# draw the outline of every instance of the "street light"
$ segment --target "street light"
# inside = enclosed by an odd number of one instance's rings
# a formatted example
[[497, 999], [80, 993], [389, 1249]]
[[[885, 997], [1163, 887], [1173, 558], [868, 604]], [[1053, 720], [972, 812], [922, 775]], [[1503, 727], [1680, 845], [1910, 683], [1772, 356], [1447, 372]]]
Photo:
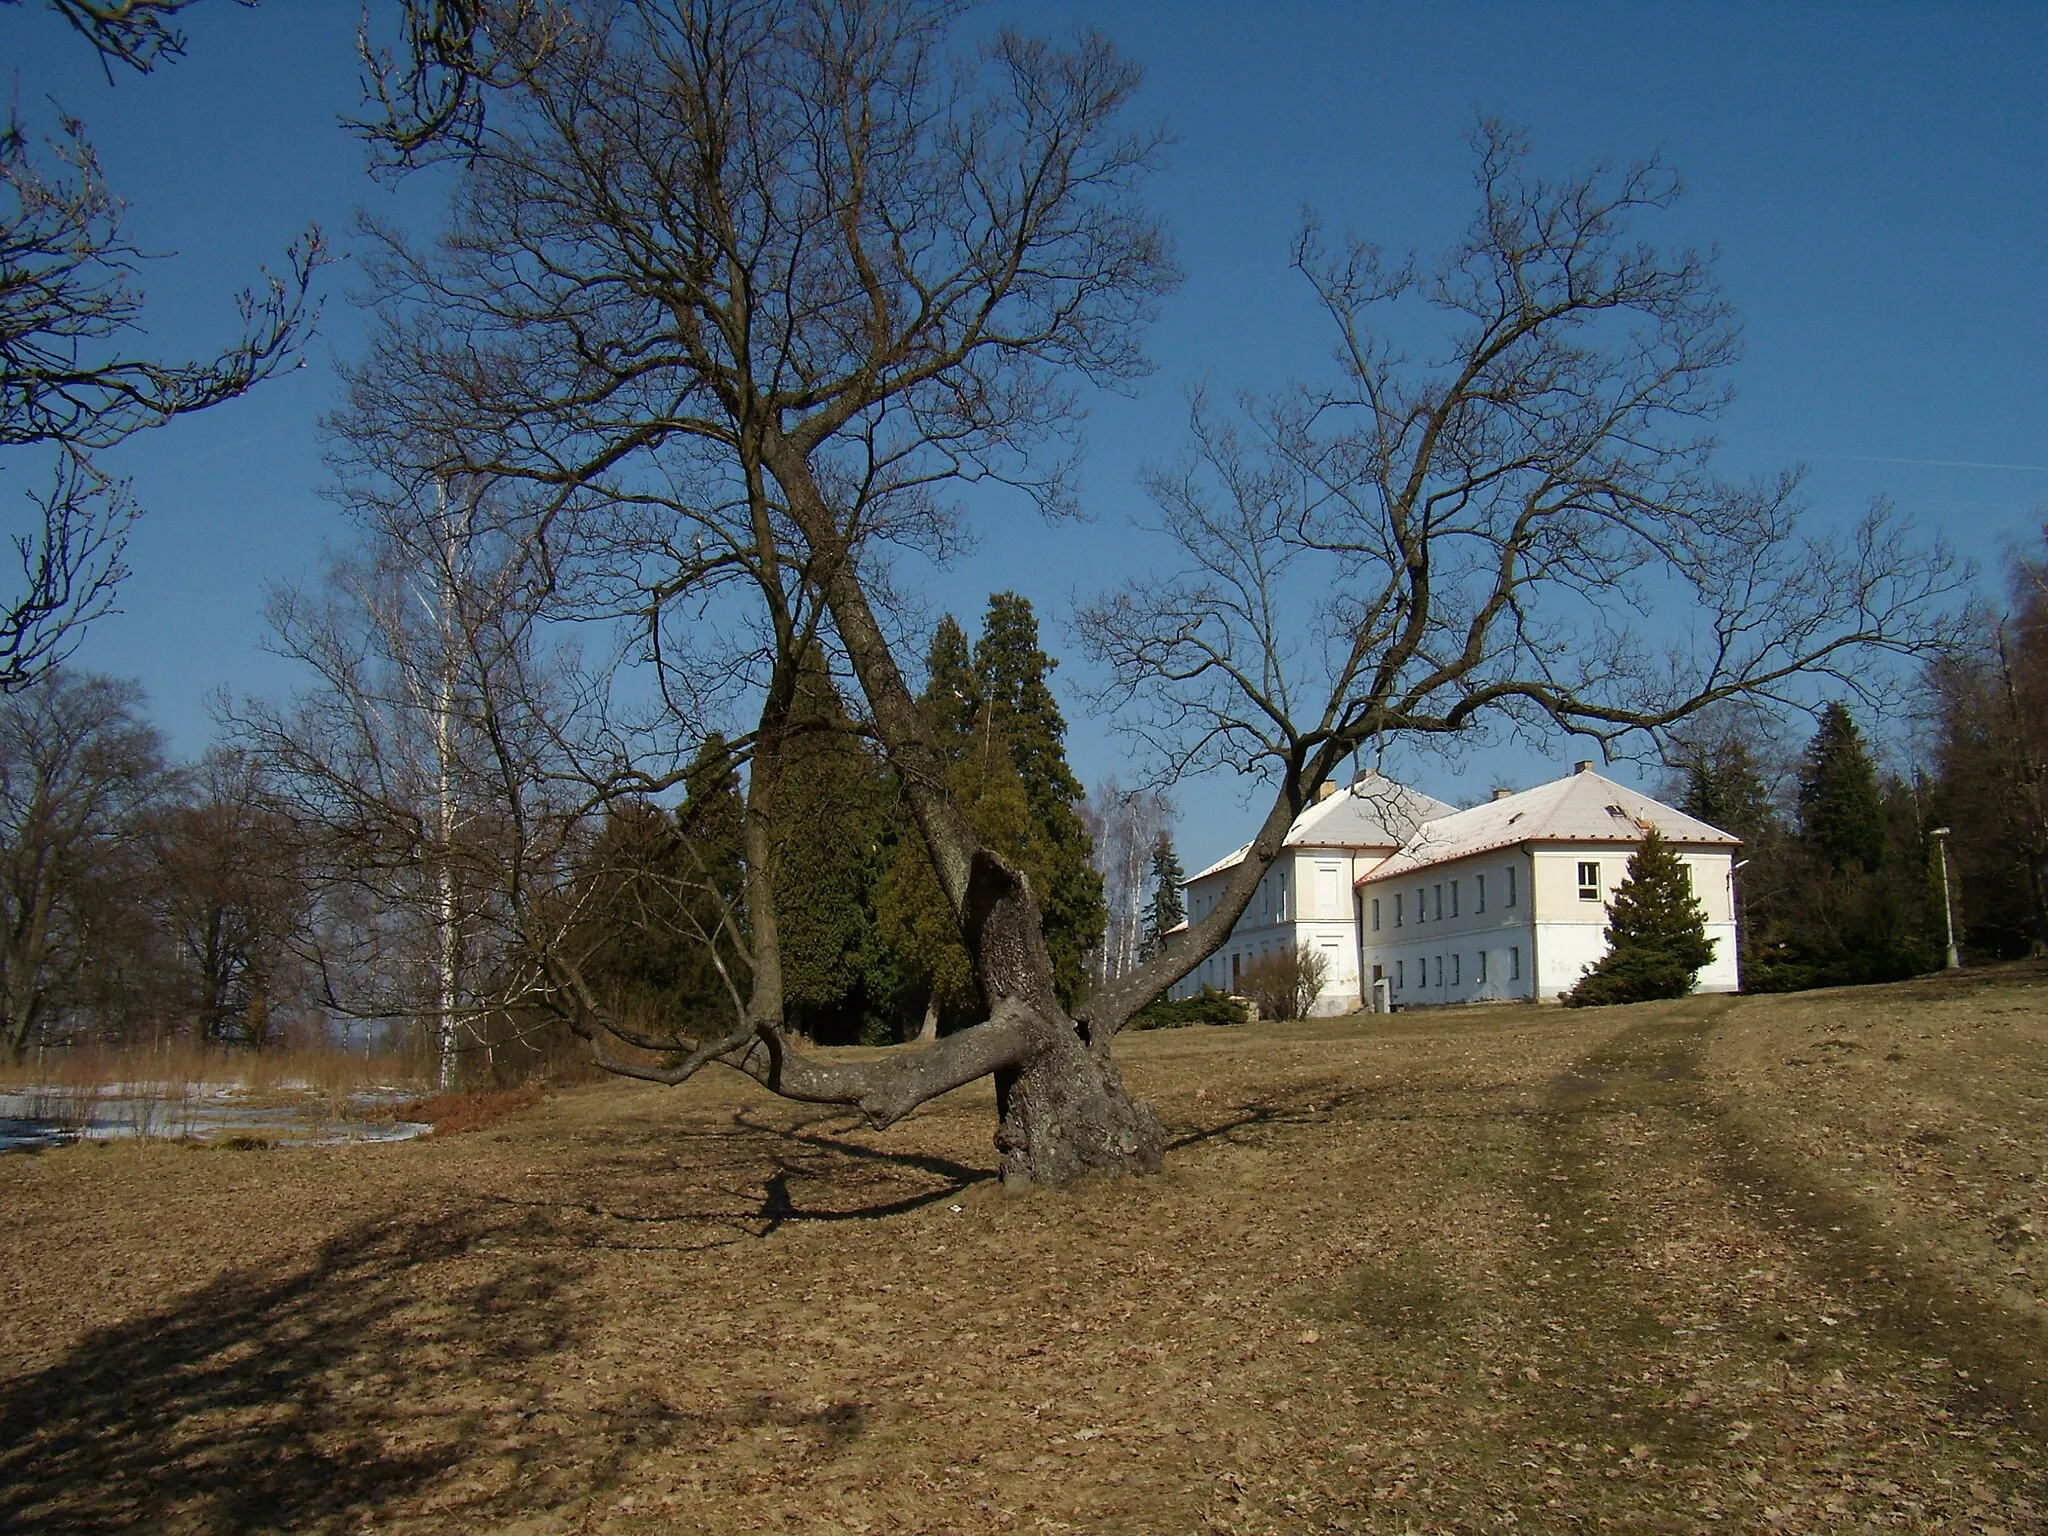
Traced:
[[1946, 854], [1946, 840], [1952, 830], [1946, 826], [1933, 829], [1930, 834], [1936, 841], [1941, 873], [1947, 941], [1946, 969], [1959, 969], [1962, 963], [1955, 934], [1948, 862]]

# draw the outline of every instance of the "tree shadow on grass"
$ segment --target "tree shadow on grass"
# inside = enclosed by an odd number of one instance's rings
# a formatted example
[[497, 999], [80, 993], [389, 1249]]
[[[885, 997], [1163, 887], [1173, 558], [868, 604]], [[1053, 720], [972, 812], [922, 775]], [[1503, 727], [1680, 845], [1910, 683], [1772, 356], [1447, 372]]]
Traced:
[[230, 1272], [159, 1310], [85, 1338], [64, 1360], [0, 1388], [0, 1529], [111, 1532], [142, 1528], [223, 1531], [355, 1529], [370, 1511], [417, 1493], [475, 1452], [474, 1439], [510, 1415], [526, 1367], [574, 1343], [576, 1310], [564, 1299], [568, 1265], [483, 1248], [489, 1240], [520, 1237], [517, 1227], [473, 1213], [440, 1220], [368, 1222], [327, 1241], [307, 1263]]

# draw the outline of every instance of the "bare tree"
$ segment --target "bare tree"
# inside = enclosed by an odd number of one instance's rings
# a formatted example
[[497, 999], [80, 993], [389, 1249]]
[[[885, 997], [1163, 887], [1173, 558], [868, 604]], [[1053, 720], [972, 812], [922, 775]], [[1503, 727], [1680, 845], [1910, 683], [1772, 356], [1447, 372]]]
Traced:
[[[1352, 241], [1332, 249], [1313, 221], [1298, 236], [1293, 262], [1333, 325], [1335, 377], [1222, 410], [1196, 396], [1191, 451], [1148, 485], [1185, 565], [1161, 579], [1104, 597], [1082, 619], [1129, 727], [1171, 773], [1218, 767], [1279, 778], [1283, 787], [1216, 905], [1152, 963], [1097, 994], [1091, 1017], [1116, 1022], [1188, 971], [1226, 938], [1315, 786], [1361, 745], [1390, 737], [1437, 741], [1486, 726], [1567, 730], [1617, 749], [1731, 698], [1795, 701], [1817, 676], [1860, 690], [1883, 685], [1882, 657], [1920, 653], [1939, 639], [1962, 573], [1944, 549], [1914, 550], [1883, 506], [1843, 538], [1801, 536], [1796, 477], [1736, 486], [1713, 473], [1710, 423], [1725, 404], [1738, 330], [1702, 256], [1646, 244], [1635, 227], [1677, 197], [1677, 178], [1657, 161], [1552, 180], [1533, 174], [1522, 134], [1490, 121], [1473, 133], [1479, 211], [1462, 239], [1431, 264]], [[1440, 340], [1418, 358], [1394, 337], [1419, 335], [1428, 320]]]
[[1093, 844], [1095, 866], [1103, 878], [1107, 922], [1104, 942], [1092, 967], [1097, 980], [1119, 976], [1134, 968], [1141, 958], [1147, 919], [1147, 885], [1154, 853], [1162, 835], [1169, 830], [1173, 815], [1171, 801], [1158, 790], [1124, 789], [1113, 777], [1094, 788], [1082, 810]]
[[[605, 548], [611, 595], [639, 611], [679, 733], [709, 731], [715, 710], [753, 712], [729, 738], [747, 776], [744, 985], [725, 1033], [636, 1026], [612, 1013], [559, 946], [534, 952], [544, 998], [612, 1069], [669, 1083], [724, 1062], [790, 1099], [851, 1106], [883, 1126], [955, 1086], [993, 1075], [1006, 1180], [1156, 1167], [1165, 1139], [1150, 1109], [1124, 1092], [1112, 1047], [1119, 1029], [1226, 936], [1316, 785], [1377, 731], [1451, 732], [1498, 708], [1613, 737], [1909, 639], [1896, 625], [1944, 584], [1942, 568], [1910, 567], [1878, 528], [1832, 560], [1791, 543], [1790, 487], [1735, 492], [1706, 474], [1704, 445], [1657, 435], [1713, 409], [1734, 331], [1701, 263], [1629, 244], [1628, 218], [1669, 196], [1656, 169], [1553, 186], [1521, 180], [1519, 143], [1497, 132], [1481, 148], [1486, 210], [1468, 243], [1428, 280], [1357, 250], [1328, 262], [1306, 238], [1299, 256], [1347, 337], [1348, 387], [1269, 411], [1266, 477], [1220, 427], [1205, 437], [1206, 462], [1237, 495], [1212, 505], [1196, 468], [1161, 494], [1195, 573], [1105, 604], [1089, 631], [1172, 764], [1230, 760], [1277, 773], [1273, 808], [1219, 905], [1151, 962], [1101, 987], [1070, 1016], [1055, 997], [1035, 892], [963, 816], [898, 660], [888, 554], [907, 545], [943, 553], [955, 535], [946, 482], [1000, 477], [1059, 511], [1074, 377], [1114, 383], [1141, 368], [1135, 330], [1173, 275], [1162, 238], [1132, 195], [1156, 140], [1116, 128], [1137, 73], [1093, 36], [1064, 48], [1005, 33], [964, 61], [944, 46], [951, 8], [894, 0], [555, 8], [545, 58], [497, 97], [460, 181], [452, 231], [432, 252], [389, 240], [381, 281], [390, 319], [338, 425], [356, 499], [386, 506], [451, 473], [526, 486], [543, 548]], [[798, 1051], [784, 1025], [772, 854], [801, 841], [777, 816], [778, 773], [797, 675], [820, 654], [852, 677], [926, 846], [987, 1012], [982, 1023], [877, 1062], [834, 1063]], [[1611, 613], [1635, 577], [1702, 598], [1719, 652], [1657, 670], [1631, 662], [1626, 636], [1599, 657], [1558, 643], [1588, 621], [1537, 602], [1559, 596]], [[1410, 296], [1434, 300], [1462, 325], [1448, 369], [1413, 382], [1361, 325], [1366, 308]], [[1272, 566], [1316, 555], [1334, 560], [1318, 692], [1302, 694]], [[519, 52], [525, 12], [484, 8], [497, 48]], [[1347, 410], [1365, 424], [1329, 437]]]
[[264, 1046], [307, 1000], [307, 989], [298, 957], [311, 902], [296, 828], [248, 755], [216, 747], [186, 776], [187, 791], [159, 807], [146, 824], [157, 890], [153, 917], [170, 951], [167, 997], [158, 1000], [188, 1017], [194, 1038], [207, 1045]]
[[[18, 689], [69, 653], [83, 625], [106, 610], [124, 573], [122, 554], [136, 509], [124, 485], [97, 468], [96, 455], [142, 430], [229, 399], [291, 364], [312, 322], [306, 291], [321, 250], [317, 230], [287, 253], [286, 271], [240, 297], [242, 335], [215, 359], [170, 364], [129, 356], [124, 338], [140, 324], [143, 300], [135, 275], [145, 255], [121, 233], [123, 205], [109, 189], [80, 123], [65, 117], [54, 136], [38, 144], [12, 117], [0, 131], [0, 451], [30, 450], [44, 484], [25, 493], [34, 509], [31, 532], [14, 540], [22, 571], [20, 592], [0, 610], [0, 690]], [[176, 53], [182, 42], [165, 22], [177, 4], [93, 4], [67, 0], [57, 7], [108, 57], [147, 71], [159, 56]]]
[[[748, 764], [748, 990], [727, 1034], [702, 1040], [623, 1029], [554, 953], [544, 957], [563, 1005], [611, 1065], [673, 1082], [721, 1060], [796, 1098], [853, 1105], [885, 1124], [960, 1082], [997, 1075], [1006, 1173], [1054, 1180], [1091, 1167], [1153, 1166], [1163, 1141], [1155, 1118], [1122, 1091], [1107, 1045], [1079, 1035], [1053, 995], [1035, 895], [1016, 869], [983, 845], [958, 807], [892, 645], [885, 557], [891, 544], [944, 549], [954, 523], [934, 492], [946, 479], [1000, 477], [1063, 509], [1063, 455], [1044, 455], [1073, 414], [1067, 370], [1111, 382], [1141, 367], [1132, 331], [1171, 276], [1161, 237], [1129, 197], [1156, 141], [1113, 127], [1137, 74], [1097, 38], [1063, 49], [1005, 33], [964, 62], [944, 49], [950, 8], [898, 3], [698, 5], [586, 8], [537, 70], [497, 101], [461, 187], [455, 236], [436, 254], [394, 251], [388, 281], [410, 310], [357, 377], [347, 430], [371, 485], [459, 469], [554, 489], [562, 517], [611, 535], [637, 531], [665, 684], [693, 711], [720, 679], [759, 709], [733, 740]], [[884, 1062], [838, 1065], [799, 1054], [785, 1033], [771, 875], [780, 741], [798, 668], [821, 649], [857, 681], [870, 730], [896, 770], [990, 1011], [986, 1022]], [[651, 1067], [616, 1054], [622, 1044], [668, 1055]]]
[[1329, 955], [1318, 947], [1304, 944], [1294, 949], [1281, 949], [1257, 958], [1242, 970], [1234, 990], [1254, 1003], [1261, 1019], [1300, 1019], [1308, 1017], [1327, 980], [1330, 967]]
[[[485, 1045], [485, 1023], [516, 1006], [532, 979], [528, 951], [545, 948], [573, 921], [562, 891], [594, 799], [579, 791], [562, 748], [583, 704], [541, 633], [550, 574], [516, 513], [473, 485], [447, 495], [437, 483], [420, 502], [387, 508], [355, 555], [335, 559], [322, 588], [279, 590], [271, 603], [275, 647], [307, 670], [308, 682], [286, 706], [250, 701], [227, 714], [229, 736], [266, 775], [300, 827], [320, 917], [307, 929], [329, 1007], [360, 1019], [416, 1019], [449, 1087], [464, 1055]], [[529, 943], [520, 924], [545, 921], [550, 933]]]
[[60, 1006], [68, 990], [105, 951], [107, 915], [137, 907], [131, 886], [141, 861], [123, 857], [141, 844], [143, 813], [167, 784], [157, 732], [136, 716], [141, 692], [132, 684], [56, 670], [0, 701], [0, 1039], [17, 1062], [34, 1044], [65, 1032]]

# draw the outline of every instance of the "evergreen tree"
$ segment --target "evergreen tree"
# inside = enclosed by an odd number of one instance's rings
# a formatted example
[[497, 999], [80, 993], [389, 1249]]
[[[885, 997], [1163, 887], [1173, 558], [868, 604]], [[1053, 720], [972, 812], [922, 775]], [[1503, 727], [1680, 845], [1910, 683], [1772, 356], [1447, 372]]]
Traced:
[[[1752, 723], [1730, 719], [1715, 722], [1712, 732], [1683, 743], [1680, 758], [1683, 777], [1676, 804], [1689, 815], [1742, 839], [1734, 894], [1744, 987], [1756, 990], [1804, 913], [1800, 892], [1810, 883], [1811, 868], [1792, 838], [1749, 737], [1741, 733]], [[1767, 739], [1764, 751], [1780, 756]]]
[[1609, 919], [1605, 934], [1610, 949], [1565, 998], [1573, 1006], [1602, 1005], [1683, 997], [1691, 991], [1699, 971], [1713, 958], [1714, 948], [1706, 933], [1705, 911], [1693, 893], [1686, 864], [1653, 827], [1628, 864], [1626, 875], [1608, 909]]
[[876, 1036], [878, 1021], [891, 1003], [882, 971], [874, 907], [876, 891], [896, 843], [895, 791], [876, 757], [867, 749], [818, 651], [813, 647], [801, 666], [770, 800], [777, 927], [786, 1013], [799, 1030], [824, 1043], [851, 1043]]
[[1886, 838], [1885, 817], [1877, 775], [1860, 733], [1846, 707], [1837, 701], [1826, 706], [1798, 774], [1801, 840], [1830, 870], [1875, 872], [1883, 862]]
[[745, 984], [739, 965], [743, 935], [743, 812], [739, 783], [723, 739], [715, 737], [706, 742], [687, 771], [685, 799], [672, 816], [649, 802], [634, 800], [614, 805], [583, 861], [578, 883], [579, 911], [566, 941], [581, 955], [581, 972], [608, 1007], [650, 1034], [716, 1034], [733, 1027], [733, 1000], [714, 963], [714, 951]]
[[1165, 935], [1185, 921], [1186, 914], [1182, 888], [1184, 873], [1169, 835], [1162, 833], [1155, 846], [1151, 863], [1152, 897], [1148, 911], [1143, 950], [1147, 957], [1157, 952], [1163, 944]]
[[1043, 846], [1032, 876], [1045, 921], [1044, 932], [1061, 1001], [1070, 1007], [1086, 985], [1085, 957], [1101, 943], [1106, 920], [1102, 877], [1094, 867], [1092, 842], [1078, 810], [1085, 792], [1065, 760], [1065, 723], [1046, 679], [1057, 663], [1040, 648], [1035, 616], [1028, 600], [1014, 593], [992, 593], [975, 657], [986, 710], [986, 741], [1005, 745], [1029, 806], [1034, 837]]
[[985, 704], [981, 677], [975, 667], [967, 638], [958, 621], [949, 613], [940, 620], [927, 656], [928, 680], [920, 701], [937, 743], [950, 761], [960, 761], [980, 739]]

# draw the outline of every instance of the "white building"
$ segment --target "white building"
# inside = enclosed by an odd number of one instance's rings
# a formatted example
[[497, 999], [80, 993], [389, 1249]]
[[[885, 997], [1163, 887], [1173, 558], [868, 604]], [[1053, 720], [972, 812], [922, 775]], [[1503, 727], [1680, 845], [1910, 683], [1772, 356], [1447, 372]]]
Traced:
[[[1275, 951], [1307, 945], [1325, 952], [1329, 970], [1315, 1013], [1336, 1013], [1371, 1004], [1373, 981], [1385, 979], [1390, 1003], [1401, 1006], [1558, 997], [1605, 953], [1606, 910], [1647, 827], [1655, 826], [1688, 866], [1716, 954], [1697, 979], [1700, 992], [1738, 989], [1733, 885], [1736, 838], [1593, 771], [1589, 761], [1564, 778], [1462, 811], [1373, 773], [1323, 798], [1297, 818], [1277, 859], [1223, 946], [1174, 989], [1182, 997], [1210, 984], [1231, 992], [1244, 967]], [[1185, 881], [1189, 920], [1212, 911], [1230, 870], [1243, 860], [1248, 844]]]
[[[1191, 996], [1207, 984], [1232, 992], [1243, 969], [1261, 957], [1306, 946], [1321, 950], [1328, 961], [1324, 987], [1312, 1013], [1342, 1013], [1361, 1006], [1359, 928], [1355, 891], [1359, 880], [1397, 851], [1428, 819], [1452, 813], [1454, 807], [1370, 772], [1343, 790], [1327, 784], [1321, 797], [1296, 818], [1276, 859], [1225, 944], [1173, 990], [1176, 996]], [[1187, 918], [1193, 922], [1213, 910], [1230, 871], [1242, 862], [1249, 843], [1184, 881]]]
[[1395, 853], [1360, 877], [1358, 891], [1368, 980], [1386, 978], [1392, 1004], [1406, 1006], [1524, 998], [1555, 999], [1606, 953], [1606, 911], [1647, 828], [1654, 825], [1686, 864], [1716, 953], [1698, 977], [1697, 991], [1726, 992], [1738, 989], [1733, 891], [1734, 837], [1592, 771], [1589, 761], [1568, 777], [1428, 821]]

